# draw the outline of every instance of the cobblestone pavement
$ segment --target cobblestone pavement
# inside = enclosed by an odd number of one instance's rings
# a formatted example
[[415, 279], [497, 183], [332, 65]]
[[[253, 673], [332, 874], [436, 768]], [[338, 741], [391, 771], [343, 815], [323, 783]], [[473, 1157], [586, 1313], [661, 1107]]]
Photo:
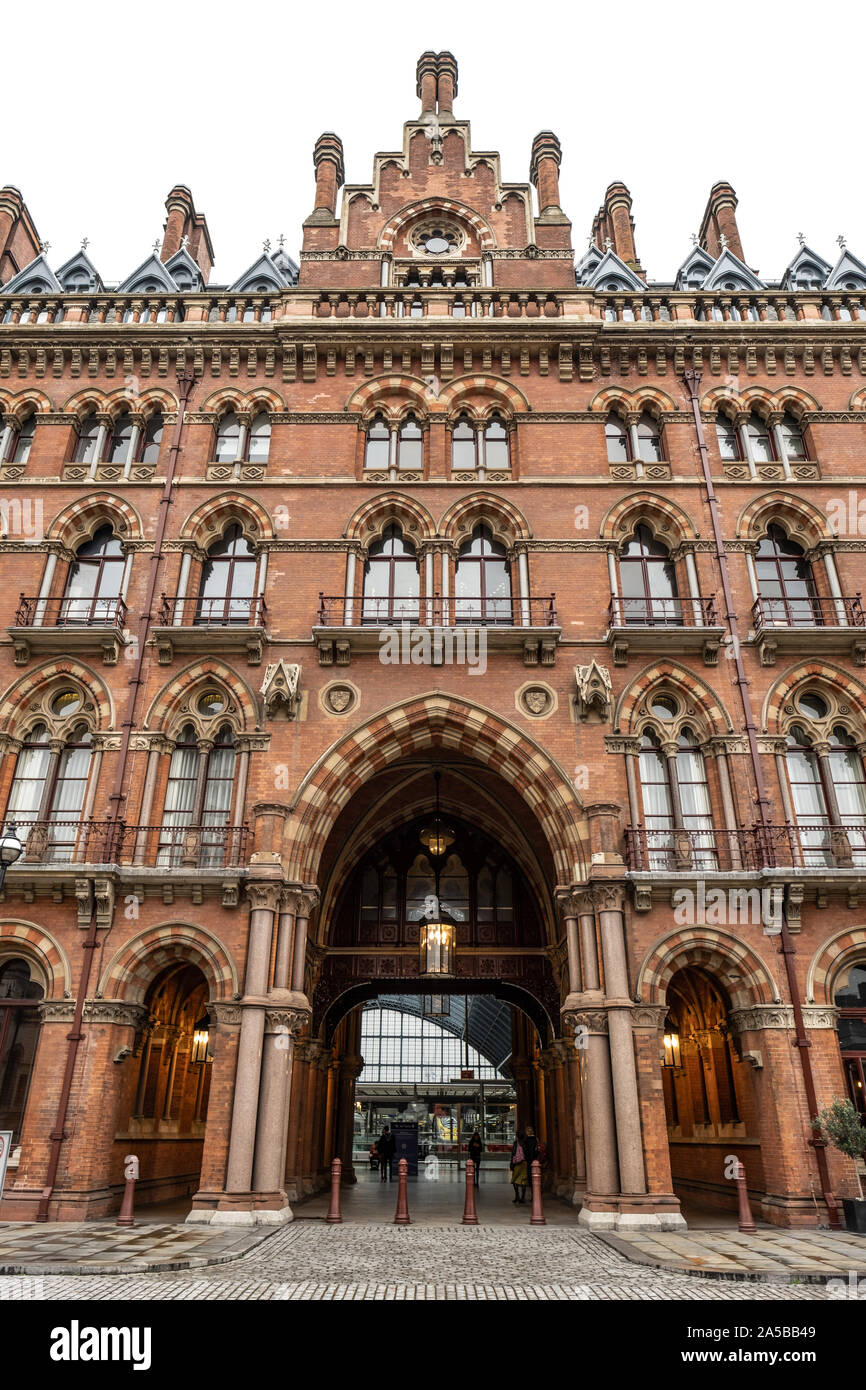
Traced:
[[705, 1279], [634, 1264], [604, 1241], [569, 1228], [534, 1228], [392, 1227], [370, 1224], [330, 1227], [318, 1222], [301, 1220], [272, 1234], [243, 1258], [203, 1270], [148, 1275], [128, 1274], [0, 1278], [0, 1299], [295, 1300], [598, 1300], [657, 1301], [828, 1300], [828, 1291], [820, 1285], [790, 1285], [788, 1275], [770, 1276], [772, 1282], [754, 1283], [724, 1279]]

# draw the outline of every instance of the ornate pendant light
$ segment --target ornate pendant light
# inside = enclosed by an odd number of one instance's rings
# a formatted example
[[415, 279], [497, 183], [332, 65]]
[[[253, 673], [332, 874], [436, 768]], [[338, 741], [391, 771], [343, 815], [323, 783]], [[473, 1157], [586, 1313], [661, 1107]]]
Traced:
[[435, 786], [435, 810], [433, 820], [422, 829], [419, 837], [421, 842], [434, 857], [441, 857], [454, 842], [455, 838], [454, 831], [444, 824], [440, 813], [439, 794], [440, 772], [437, 768], [434, 774]]

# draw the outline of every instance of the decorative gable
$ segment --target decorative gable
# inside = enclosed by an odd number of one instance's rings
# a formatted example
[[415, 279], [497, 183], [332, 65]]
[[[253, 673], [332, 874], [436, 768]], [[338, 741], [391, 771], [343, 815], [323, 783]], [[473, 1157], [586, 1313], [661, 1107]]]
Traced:
[[604, 254], [595, 269], [589, 274], [584, 283], [601, 292], [646, 292], [646, 284], [609, 248]]
[[77, 253], [58, 270], [57, 277], [65, 291], [69, 293], [95, 293], [103, 290], [104, 286], [101, 277], [84, 250]]
[[759, 290], [766, 287], [754, 274], [733, 252], [726, 248], [714, 263], [703, 285], [704, 291], [718, 291], [722, 290], [741, 291]]
[[135, 270], [130, 277], [117, 288], [120, 294], [130, 294], [137, 293], [144, 294], [165, 292], [172, 293], [177, 292], [178, 287], [155, 252]]
[[826, 282], [825, 288], [829, 290], [836, 290], [849, 289], [861, 291], [866, 289], [866, 265], [845, 248]]
[[578, 285], [588, 284], [594, 272], [603, 259], [603, 252], [593, 243], [576, 264], [575, 269], [576, 280]]
[[[242, 275], [229, 289], [239, 293], [266, 293], [279, 291], [294, 283], [297, 275], [297, 267], [295, 267], [295, 279], [290, 278], [278, 264], [276, 258], [267, 253], [263, 253]], [[289, 266], [295, 265], [284, 253], [279, 251], [278, 255], [283, 263], [288, 262]]]
[[821, 289], [831, 272], [831, 265], [804, 243], [786, 269], [781, 281], [781, 288], [795, 290]]
[[42, 253], [30, 263], [3, 287], [3, 294], [36, 295], [62, 292], [62, 286], [48, 264], [44, 253]]
[[196, 292], [204, 288], [204, 281], [200, 267], [185, 248], [181, 248], [178, 252], [165, 263], [165, 269], [170, 275], [175, 286], [182, 291]]
[[675, 290], [697, 290], [702, 288], [714, 265], [712, 257], [701, 246], [694, 246], [690, 254], [680, 267], [677, 273], [674, 286]]

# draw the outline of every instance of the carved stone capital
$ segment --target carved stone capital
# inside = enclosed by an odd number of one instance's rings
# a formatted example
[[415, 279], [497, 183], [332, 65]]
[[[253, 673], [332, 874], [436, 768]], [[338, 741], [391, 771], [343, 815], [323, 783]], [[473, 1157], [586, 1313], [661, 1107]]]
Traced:
[[562, 919], [577, 917], [586, 914], [593, 914], [595, 909], [592, 895], [590, 889], [585, 886], [558, 887], [555, 891], [556, 902]]
[[625, 888], [623, 883], [618, 881], [605, 883], [598, 882], [592, 885], [590, 891], [597, 912], [612, 911], [622, 912], [625, 900]]
[[219, 1028], [228, 1027], [240, 1027], [243, 1011], [240, 1005], [236, 1002], [208, 1002], [208, 1013], [212, 1024]]
[[297, 1039], [305, 1030], [309, 1022], [311, 1014], [307, 1011], [293, 1008], [281, 1007], [265, 1010], [265, 1034], [276, 1034]]
[[[794, 1012], [792, 1006], [779, 1004], [757, 1004], [740, 1009], [733, 1010], [727, 1015], [732, 1032], [739, 1033], [750, 1031], [775, 1030], [794, 1031]], [[804, 1023], [807, 1029], [836, 1029], [839, 1013], [835, 1007], [807, 1005], [803, 1007]]]
[[319, 889], [314, 885], [287, 884], [284, 888], [281, 900], [282, 911], [292, 913], [297, 917], [308, 919], [315, 910], [319, 901]]
[[586, 1030], [589, 1034], [608, 1035], [608, 1015], [605, 1009], [591, 1010], [568, 1011], [563, 1013], [563, 1021], [571, 1025], [573, 1029], [581, 1028]]
[[663, 1029], [668, 1010], [667, 1004], [638, 1004], [633, 1009], [631, 1015], [633, 1029], [659, 1032]]
[[251, 911], [265, 910], [275, 912], [279, 906], [282, 889], [282, 884], [278, 881], [271, 879], [251, 879], [244, 885], [246, 893], [249, 899]]

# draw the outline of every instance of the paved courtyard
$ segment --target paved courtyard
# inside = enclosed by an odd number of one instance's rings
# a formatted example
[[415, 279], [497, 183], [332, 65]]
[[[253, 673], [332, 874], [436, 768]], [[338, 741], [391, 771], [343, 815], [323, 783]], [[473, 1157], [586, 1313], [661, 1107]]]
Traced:
[[830, 1295], [822, 1284], [792, 1284], [788, 1272], [771, 1273], [768, 1283], [720, 1278], [707, 1279], [633, 1263], [617, 1248], [572, 1226], [529, 1227], [391, 1226], [363, 1222], [330, 1228], [320, 1220], [300, 1220], [269, 1235], [244, 1256], [202, 1269], [147, 1274], [94, 1271], [78, 1275], [0, 1276], [0, 1299], [146, 1300], [418, 1300], [763, 1301], [827, 1301]]

